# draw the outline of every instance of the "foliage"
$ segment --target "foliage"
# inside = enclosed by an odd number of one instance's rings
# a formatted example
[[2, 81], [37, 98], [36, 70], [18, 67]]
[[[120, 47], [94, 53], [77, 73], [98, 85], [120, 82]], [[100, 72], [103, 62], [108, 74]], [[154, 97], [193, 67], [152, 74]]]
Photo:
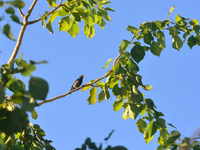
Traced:
[[[103, 149], [103, 145], [101, 142], [98, 147], [94, 142], [92, 142], [90, 138], [86, 138], [85, 142], [86, 143], [82, 144], [81, 148], [77, 148], [74, 150], [87, 150], [85, 149], [92, 150], [103, 150]], [[122, 146], [117, 146], [113, 147], [109, 145], [104, 149], [105, 150], [126, 150], [128, 149]], [[110, 138], [114, 131], [113, 129], [110, 134], [109, 133], [108, 137], [107, 137], [103, 140], [106, 141]]]
[[[126, 28], [134, 37], [130, 40], [122, 40], [119, 50], [119, 56], [114, 61], [112, 67], [108, 67], [112, 59], [109, 59], [106, 63], [104, 69], [111, 68], [106, 75], [83, 86], [68, 92], [64, 96], [69, 94], [82, 88], [82, 91], [89, 90], [89, 96], [87, 100], [90, 105], [109, 99], [111, 94], [117, 97], [113, 104], [113, 111], [123, 110], [122, 118], [125, 120], [130, 118], [136, 120], [137, 130], [143, 134], [145, 142], [149, 143], [157, 132], [159, 132], [158, 142], [159, 144], [158, 150], [165, 149], [179, 149], [183, 148], [192, 149], [200, 149], [200, 145], [197, 140], [188, 138], [180, 139], [181, 134], [177, 131], [168, 132], [168, 126], [174, 125], [167, 123], [162, 112], [158, 110], [152, 99], [143, 97], [145, 96], [138, 88], [142, 88], [145, 92], [153, 89], [152, 85], [143, 84], [142, 80], [142, 76], [138, 74], [139, 68], [138, 63], [143, 60], [147, 51], [150, 51], [153, 55], [160, 56], [162, 50], [166, 47], [165, 42], [166, 31], [168, 31], [172, 41], [172, 47], [177, 50], [180, 50], [186, 40], [190, 49], [196, 45], [200, 45], [200, 37], [199, 32], [200, 28], [199, 23], [196, 19], [185, 18], [177, 14], [174, 21], [169, 18], [174, 8], [175, 7], [171, 7], [168, 18], [159, 22], [159, 20], [141, 23], [138, 28], [130, 25]], [[32, 125], [29, 121], [27, 113], [30, 112], [33, 119], [37, 119], [37, 113], [34, 108], [45, 103], [61, 98], [63, 95], [46, 101], [46, 96], [48, 92], [48, 84], [45, 80], [38, 77], [31, 76], [32, 71], [36, 70], [36, 64], [46, 63], [46, 61], [37, 62], [31, 61], [29, 63], [20, 56], [18, 59], [12, 58], [10, 62], [1, 66], [0, 81], [0, 149], [55, 149], [50, 144], [52, 141], [44, 139], [45, 133], [38, 125]], [[58, 5], [55, 0], [47, 0], [49, 6], [52, 10], [43, 14], [40, 18], [32, 21], [27, 21], [34, 6], [33, 4], [25, 16], [20, 9], [26, 4], [21, 0], [15, 0], [13, 1], [0, 1], [0, 7], [5, 8], [5, 11], [13, 21], [23, 25], [22, 28], [25, 32], [25, 27], [41, 20], [42, 26], [47, 28], [53, 34], [52, 23], [56, 17], [61, 18], [59, 22], [59, 31], [65, 31], [74, 38], [79, 32], [79, 22], [84, 21], [84, 34], [91, 39], [95, 34], [94, 24], [98, 24], [103, 30], [107, 21], [112, 21], [108, 15], [108, 11], [115, 11], [109, 7], [104, 7], [111, 2], [104, 0], [68, 0], [64, 2], [61, 0]], [[81, 149], [86, 149], [86, 146], [91, 149], [102, 149], [102, 144], [98, 147], [92, 142], [90, 138], [87, 138]], [[3, 27], [3, 34], [12, 40], [14, 39], [9, 23], [5, 23]], [[29, 76], [30, 80], [27, 89], [23, 81], [15, 77], [15, 74], [20, 74], [23, 76]], [[24, 20], [22, 24], [14, 13], [17, 7]], [[121, 146], [114, 147], [108, 146], [105, 150], [127, 149]], [[7, 90], [13, 92], [12, 96], [5, 95]], [[20, 49], [20, 44], [16, 44], [16, 48]], [[0, 20], [5, 20], [4, 15]], [[101, 79], [108, 78], [105, 82]], [[105, 141], [111, 137], [111, 133]]]

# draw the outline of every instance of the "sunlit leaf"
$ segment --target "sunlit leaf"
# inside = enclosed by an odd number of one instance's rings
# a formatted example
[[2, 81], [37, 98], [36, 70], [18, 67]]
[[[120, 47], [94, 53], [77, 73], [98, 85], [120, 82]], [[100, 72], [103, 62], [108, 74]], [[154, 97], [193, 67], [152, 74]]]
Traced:
[[105, 98], [105, 93], [103, 89], [99, 94], [98, 97], [98, 102], [102, 102]]
[[68, 31], [71, 27], [73, 23], [73, 19], [71, 18], [70, 20], [69, 16], [62, 18], [59, 22], [59, 30], [62, 31]]
[[138, 31], [139, 30], [135, 27], [129, 25], [126, 30], [130, 31], [132, 34], [136, 34]]
[[[84, 86], [81, 91], [84, 91], [89, 89], [93, 86]], [[85, 85], [87, 85], [86, 83]]]
[[51, 7], [57, 6], [56, 1], [57, 0], [47, 0], [47, 1]]
[[97, 92], [97, 88], [95, 87], [93, 88], [89, 91], [89, 93], [90, 95], [87, 100], [89, 103], [89, 105], [94, 105], [92, 104], [96, 103], [97, 99], [96, 100]]
[[67, 31], [69, 35], [70, 35], [74, 38], [79, 32], [79, 27], [77, 23], [75, 22], [74, 21], [70, 29]]
[[138, 107], [134, 104], [129, 103], [129, 108], [128, 106], [129, 110], [128, 108], [130, 118], [135, 119], [136, 119], [139, 113], [140, 113]]
[[170, 8], [168, 15], [170, 16], [175, 7], [176, 6], [174, 6]]
[[147, 131], [148, 131], [150, 138], [152, 136], [156, 133], [157, 129], [157, 128], [154, 122], [152, 120], [147, 127]]
[[122, 40], [122, 42], [120, 46], [120, 48], [122, 51], [126, 50], [129, 46], [130, 42], [127, 40]]
[[113, 110], [116, 111], [120, 110], [122, 107], [124, 100], [125, 99], [118, 99], [120, 100], [116, 100], [113, 104]]
[[153, 41], [150, 47], [151, 52], [155, 55], [158, 56], [160, 56], [160, 54], [162, 50], [162, 48], [160, 48], [158, 43], [154, 41]]
[[110, 66], [107, 65], [112, 61], [112, 59], [108, 59], [108, 60], [105, 65], [107, 67], [101, 67], [104, 69]]
[[144, 133], [146, 128], [147, 124], [144, 120], [140, 119], [139, 119], [136, 124], [138, 128], [137, 129], [139, 132]]
[[31, 113], [32, 118], [36, 120], [38, 117], [38, 115], [36, 111], [35, 112], [35, 108]]

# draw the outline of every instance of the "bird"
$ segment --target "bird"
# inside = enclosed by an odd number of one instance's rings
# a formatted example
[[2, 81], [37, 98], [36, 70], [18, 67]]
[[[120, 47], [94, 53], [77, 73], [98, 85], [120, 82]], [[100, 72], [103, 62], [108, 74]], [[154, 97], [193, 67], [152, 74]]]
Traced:
[[71, 90], [75, 89], [79, 87], [80, 87], [80, 86], [82, 83], [84, 77], [85, 79], [84, 75], [81, 75], [73, 84], [71, 88]]

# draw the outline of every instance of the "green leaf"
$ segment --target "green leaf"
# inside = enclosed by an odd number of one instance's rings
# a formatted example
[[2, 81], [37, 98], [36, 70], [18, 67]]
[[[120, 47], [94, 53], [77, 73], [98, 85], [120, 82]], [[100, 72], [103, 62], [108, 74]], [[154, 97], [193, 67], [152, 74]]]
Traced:
[[164, 49], [166, 47], [165, 42], [165, 36], [163, 32], [162, 31], [158, 31], [157, 34], [157, 43], [158, 43], [160, 48]]
[[139, 71], [139, 68], [137, 64], [130, 58], [129, 58], [127, 62], [129, 70], [134, 71]]
[[196, 35], [199, 36], [200, 25], [199, 27], [199, 25], [195, 25], [194, 27], [193, 25], [193, 29]]
[[144, 133], [146, 128], [147, 124], [144, 120], [140, 119], [139, 119], [136, 124], [138, 128], [137, 129], [139, 132]]
[[21, 9], [22, 8], [26, 5], [25, 4], [22, 0], [16, 0], [14, 1], [7, 1], [6, 3], [9, 5], [13, 5], [13, 6]]
[[[81, 91], [83, 91], [84, 93], [84, 91], [89, 89], [93, 86], [84, 86]], [[85, 85], [87, 85], [86, 83]]]
[[120, 46], [119, 45], [120, 50], [125, 51], [129, 46], [130, 42], [127, 40], [122, 40], [122, 42]]
[[22, 25], [22, 24], [19, 19], [18, 16], [14, 15], [12, 15], [11, 18], [13, 21]]
[[139, 111], [139, 107], [138, 109], [137, 105], [129, 103], [128, 106], [129, 106], [128, 109], [130, 118], [134, 119], [138, 118], [137, 117], [140, 112]]
[[89, 39], [91, 39], [95, 34], [95, 30], [94, 26], [90, 26], [90, 30]]
[[57, 6], [56, 1], [57, 0], [47, 0], [47, 1], [51, 7], [53, 7]]
[[104, 8], [104, 10], [115, 12], [112, 8], [108, 7]]
[[116, 111], [120, 110], [122, 107], [124, 100], [125, 99], [118, 99], [120, 100], [116, 100], [113, 104], [113, 110]]
[[160, 48], [158, 43], [153, 41], [150, 47], [151, 52], [155, 55], [158, 56], [160, 56], [160, 54], [162, 50], [162, 48]]
[[145, 90], [149, 90], [148, 91], [153, 89], [154, 88], [150, 85], [144, 85], [141, 87]]
[[19, 72], [24, 76], [28, 76], [32, 74], [30, 73], [36, 69], [34, 64], [29, 64], [25, 61], [27, 60], [22, 59], [22, 55], [23, 56], [22, 54], [18, 59], [15, 60], [16, 64], [20, 67], [17, 68], [18, 73]]
[[183, 43], [180, 37], [177, 35], [178, 36], [174, 36], [172, 43], [172, 47], [178, 50], [183, 46]]
[[110, 94], [108, 88], [104, 88], [104, 91], [106, 100], [108, 100], [110, 98]]
[[157, 129], [157, 128], [154, 122], [152, 120], [147, 127], [147, 131], [148, 131], [150, 137], [151, 137], [156, 133]]
[[169, 134], [167, 130], [166, 129], [162, 129], [160, 132], [160, 135], [158, 139], [158, 143], [161, 145], [164, 145], [164, 143], [166, 140]]
[[68, 15], [67, 17], [62, 18], [59, 22], [59, 30], [62, 31], [67, 31], [72, 27], [73, 23], [73, 19], [71, 17], [70, 19]]
[[81, 20], [79, 13], [75, 12], [73, 12], [72, 15], [73, 20], [78, 22], [82, 21]]
[[196, 44], [200, 46], [200, 36], [196, 36], [195, 38]]
[[122, 117], [125, 121], [126, 120], [130, 118], [129, 114], [128, 116], [129, 108], [126, 108], [123, 112]]
[[6, 12], [6, 13], [14, 15], [15, 14], [15, 10], [11, 7], [9, 7], [5, 10]]
[[157, 118], [155, 124], [161, 128], [166, 128], [166, 123], [164, 119], [162, 118]]
[[108, 60], [105, 65], [107, 67], [101, 67], [104, 69], [110, 67], [108, 65], [112, 60], [113, 59], [108, 59]]
[[14, 37], [11, 31], [10, 25], [9, 24], [5, 24], [7, 25], [4, 25], [3, 30], [3, 32], [9, 39], [14, 40]]
[[34, 77], [32, 76], [29, 83], [29, 91], [32, 96], [34, 99], [45, 100], [46, 97], [48, 92], [48, 84], [45, 80], [38, 77]]
[[132, 91], [133, 91], [130, 96], [131, 96], [129, 100], [129, 102], [136, 103], [141, 103], [139, 102], [143, 101], [143, 97], [141, 92], [136, 88], [137, 87], [133, 85], [133, 87]]
[[45, 16], [44, 14], [41, 18], [42, 22], [42, 26], [44, 29], [45, 25]]
[[188, 39], [187, 43], [190, 48], [191, 50], [192, 48], [192, 47], [196, 45], [196, 40], [194, 36], [192, 34]]
[[89, 27], [94, 25], [95, 21], [95, 19], [93, 15], [92, 14], [88, 14], [87, 17], [84, 18], [85, 25], [86, 23]]
[[103, 16], [107, 21], [111, 21], [111, 19], [108, 15], [106, 10], [102, 9], [99, 8], [99, 10]]
[[120, 63], [117, 63], [113, 68], [115, 76], [116, 75], [120, 74], [124, 72], [124, 70]]
[[176, 127], [170, 123], [167, 123], [168, 125], [176, 129]]
[[46, 28], [48, 29], [50, 33], [53, 33], [53, 30], [51, 22], [52, 21], [48, 21], [47, 25], [46, 23]]
[[97, 23], [103, 30], [105, 28], [103, 27], [107, 24], [106, 23], [101, 15], [100, 16], [98, 12], [98, 17], [99, 19]]
[[35, 108], [31, 113], [32, 118], [35, 120], [38, 118], [38, 115], [36, 111], [35, 112]]
[[199, 21], [195, 19], [194, 19], [189, 22], [190, 24], [190, 25], [194, 26], [199, 24]]
[[13, 111], [9, 111], [5, 109], [0, 109], [0, 127], [1, 131], [2, 131], [9, 135], [13, 135], [14, 133], [21, 132], [26, 129], [27, 126], [29, 122], [28, 120], [28, 116], [25, 112], [18, 108], [15, 108]]
[[10, 91], [14, 92], [19, 91], [24, 91], [25, 89], [25, 85], [21, 80], [17, 79], [14, 79], [10, 82], [12, 82], [9, 86], [7, 82], [7, 85]]
[[77, 23], [75, 22], [74, 21], [70, 29], [67, 31], [69, 35], [70, 35], [74, 38], [79, 32], [79, 27]]
[[89, 93], [90, 95], [87, 100], [89, 103], [89, 105], [94, 105], [92, 104], [96, 103], [97, 99], [96, 100], [97, 92], [97, 88], [95, 87], [93, 88], [89, 91]]
[[[163, 29], [162, 28], [162, 23], [159, 21], [155, 21], [154, 23], [158, 29], [159, 30]], [[159, 32], [159, 31], [158, 30], [158, 32]]]
[[175, 18], [175, 20], [177, 23], [181, 21], [182, 19], [182, 18], [178, 13]]
[[36, 105], [36, 102], [31, 96], [29, 93], [26, 93], [23, 98], [23, 104], [22, 102], [23, 105], [23, 109], [26, 111], [30, 111], [31, 113]]
[[138, 29], [134, 27], [129, 25], [126, 30], [130, 31], [132, 34], [136, 34], [138, 31]]
[[3, 101], [5, 100], [5, 92], [3, 87], [0, 83], [0, 104], [4, 102]]
[[175, 7], [176, 6], [174, 6], [170, 8], [168, 15], [170, 16]]
[[148, 31], [148, 32], [144, 34], [144, 41], [145, 43], [150, 45], [152, 43], [150, 42], [154, 40], [154, 39], [151, 33], [151, 32]]
[[157, 107], [155, 106], [153, 101], [150, 99], [145, 99], [145, 102], [148, 108], [152, 110], [155, 110], [153, 109]]
[[0, 7], [3, 7], [4, 6], [4, 2], [2, 1], [0, 1]]
[[121, 95], [122, 91], [118, 86], [118, 84], [117, 84], [113, 87], [112, 91], [115, 96], [117, 96]]
[[103, 101], [105, 97], [105, 93], [103, 89], [99, 94], [98, 97], [98, 102], [102, 102]]
[[144, 51], [143, 47], [138, 44], [135, 44], [133, 48], [131, 50], [131, 55], [134, 60], [138, 63], [143, 59], [145, 55], [145, 51]]
[[118, 84], [118, 81], [120, 81], [116, 78], [111, 78], [109, 83], [109, 87], [112, 88], [117, 84]]
[[148, 130], [145, 130], [144, 134], [144, 138], [147, 145], [153, 138], [153, 136], [150, 136], [148, 132]]

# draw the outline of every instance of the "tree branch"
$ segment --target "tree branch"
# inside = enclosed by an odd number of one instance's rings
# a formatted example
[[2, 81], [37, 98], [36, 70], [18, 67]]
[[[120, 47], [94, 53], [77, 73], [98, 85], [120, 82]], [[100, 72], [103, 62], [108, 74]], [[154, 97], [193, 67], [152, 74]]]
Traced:
[[37, 1], [38, 0], [34, 0], [27, 13], [24, 17], [24, 15], [20, 9], [19, 8], [20, 15], [23, 17], [24, 21], [23, 19], [23, 24], [20, 31], [17, 42], [15, 46], [14, 50], [7, 64], [11, 64], [15, 59], [17, 54], [18, 54], [19, 49], [21, 45], [25, 30], [26, 30], [28, 19]]
[[18, 10], [22, 18], [24, 18], [25, 15], [23, 13], [19, 7]]
[[[49, 12], [48, 12], [47, 16], [48, 16], [58, 9], [59, 7], [63, 5], [63, 3], [62, 5], [63, 0], [61, 0], [59, 4], [53, 9]], [[28, 22], [28, 25], [33, 24], [41, 20], [43, 18], [41, 17], [35, 20], [31, 21]]]
[[[120, 58], [121, 54], [119, 54], [119, 55], [115, 60], [113, 63], [113, 66], [116, 65], [118, 59]], [[141, 32], [139, 31], [138, 31], [129, 42], [130, 44], [136, 36]]]
[[79, 90], [83, 88], [83, 87], [92, 86], [94, 86], [92, 85], [99, 81], [109, 76], [112, 71], [113, 73], [113, 70], [109, 70], [105, 75], [88, 84], [83, 85], [75, 89], [69, 91], [59, 96], [57, 96], [53, 98], [49, 99], [39, 102], [37, 106], [41, 106], [43, 104], [55, 101], [56, 100], [64, 97], [67, 96], [67, 95]]

